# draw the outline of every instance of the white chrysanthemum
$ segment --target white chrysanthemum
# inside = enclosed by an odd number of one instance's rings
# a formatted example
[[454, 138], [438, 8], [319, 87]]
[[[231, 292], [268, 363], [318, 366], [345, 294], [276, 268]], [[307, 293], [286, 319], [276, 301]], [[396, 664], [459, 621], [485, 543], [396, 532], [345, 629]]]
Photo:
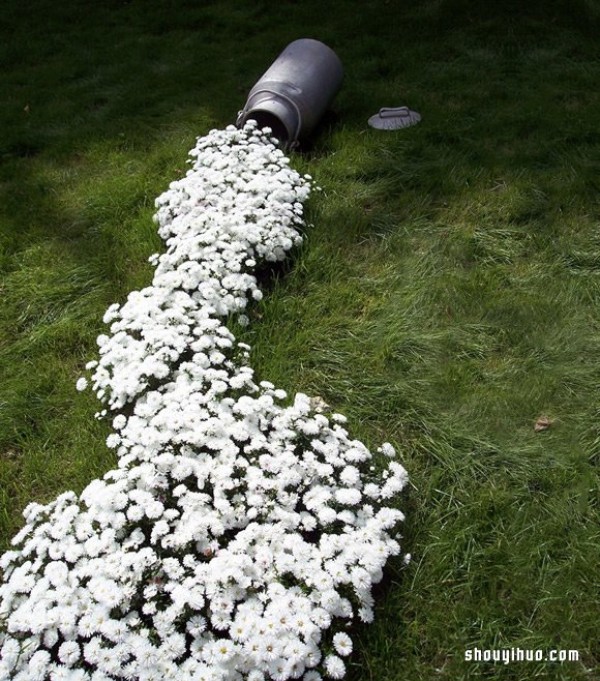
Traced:
[[319, 673], [313, 670], [309, 670], [311, 671], [306, 672], [303, 677], [303, 681], [321, 681], [322, 677]]
[[[89, 484], [79, 497], [70, 491], [47, 505], [30, 504], [25, 511], [25, 528], [13, 539], [14, 549], [1, 557], [0, 617], [8, 623], [2, 638], [0, 676], [98, 681], [110, 677], [145, 680], [191, 678], [221, 681], [303, 678], [318, 681], [324, 671], [331, 679], [344, 676], [344, 662], [334, 654], [322, 660], [324, 649], [348, 655], [352, 642], [333, 625], [356, 616], [368, 622], [373, 618], [372, 585], [380, 580], [386, 560], [401, 550], [394, 536], [403, 514], [382, 504], [406, 485], [406, 471], [393, 461], [377, 475], [370, 451], [343, 428], [344, 416], [319, 414], [309, 396], [299, 393], [285, 407], [286, 393], [267, 381], [257, 383], [249, 363], [250, 349], [225, 327], [226, 319], [248, 320], [247, 305], [263, 297], [251, 269], [279, 258], [301, 241], [302, 208], [311, 188], [252, 123], [244, 129], [214, 130], [196, 142], [189, 172], [157, 199], [155, 220], [167, 251], [150, 259], [156, 270], [151, 286], [131, 293], [123, 305], [111, 305], [103, 317], [110, 330], [98, 338], [99, 360], [87, 364], [93, 390], [105, 406], [96, 417], [111, 416], [113, 430], [106, 443], [117, 451], [118, 468]], [[58, 657], [50, 660], [47, 651], [59, 644]], [[393, 447], [385, 444], [379, 453], [392, 457]], [[97, 669], [92, 674], [77, 667], [85, 663]]]
[[18, 659], [21, 652], [21, 647], [18, 641], [9, 637], [4, 643], [0, 650], [1, 657], [2, 659], [9, 669], [13, 669]]
[[325, 659], [325, 671], [328, 677], [335, 679], [339, 679], [343, 678], [346, 672], [345, 665], [342, 659], [334, 655], [328, 655]]
[[333, 640], [333, 644], [336, 651], [339, 655], [344, 656], [349, 656], [352, 652], [353, 646], [351, 638], [346, 634], [342, 632], [339, 632], [334, 635]]
[[361, 481], [360, 472], [355, 466], [347, 466], [340, 472], [340, 479], [343, 484], [349, 486], [354, 486], [359, 485]]
[[362, 496], [361, 492], [357, 489], [345, 488], [341, 488], [335, 491], [335, 499], [340, 503], [345, 505], [354, 506], [360, 503]]
[[61, 644], [58, 651], [58, 656], [61, 662], [67, 666], [70, 667], [76, 663], [80, 658], [80, 648], [78, 643], [74, 641], [68, 641]]
[[394, 447], [389, 443], [387, 442], [382, 444], [378, 450], [386, 456], [391, 458], [395, 456], [396, 453]]

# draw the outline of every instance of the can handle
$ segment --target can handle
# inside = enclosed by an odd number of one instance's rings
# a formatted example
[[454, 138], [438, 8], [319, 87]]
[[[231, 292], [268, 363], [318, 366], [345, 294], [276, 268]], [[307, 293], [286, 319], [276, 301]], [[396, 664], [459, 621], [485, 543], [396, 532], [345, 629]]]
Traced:
[[407, 106], [403, 106], [401, 107], [384, 107], [379, 110], [379, 114], [381, 118], [396, 117], [410, 117], [410, 112]]

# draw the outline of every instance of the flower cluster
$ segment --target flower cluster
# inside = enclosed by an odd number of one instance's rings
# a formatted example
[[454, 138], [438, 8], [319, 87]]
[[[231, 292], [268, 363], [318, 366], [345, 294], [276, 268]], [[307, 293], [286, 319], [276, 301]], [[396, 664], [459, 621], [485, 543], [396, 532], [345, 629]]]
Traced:
[[[303, 205], [310, 191], [310, 177], [297, 175], [263, 130], [250, 121], [241, 131], [232, 126], [199, 139], [187, 175], [158, 199], [156, 220], [167, 251], [150, 259], [157, 266], [151, 287], [130, 294], [124, 305], [111, 305], [104, 318], [111, 332], [99, 338], [99, 360], [89, 364], [92, 386], [105, 408], [97, 416], [111, 418], [113, 430], [106, 443], [118, 452], [118, 468], [89, 484], [79, 497], [69, 491], [48, 505], [30, 504], [24, 511], [26, 524], [0, 562], [4, 575], [0, 590], [0, 679], [70, 681], [189, 679], [217, 681], [341, 678], [353, 643], [343, 629], [355, 616], [368, 623], [373, 617], [372, 585], [380, 581], [386, 560], [401, 551], [395, 533], [403, 514], [387, 502], [405, 486], [406, 474], [388, 443], [380, 447], [377, 464], [364, 444], [349, 437], [342, 414], [323, 414], [305, 394], [290, 399], [270, 383], [255, 381], [246, 344], [238, 342], [225, 323], [233, 317], [243, 322], [248, 301], [262, 298], [253, 272], [261, 262], [279, 260], [300, 240]], [[80, 378], [77, 388], [84, 389], [89, 381]]]

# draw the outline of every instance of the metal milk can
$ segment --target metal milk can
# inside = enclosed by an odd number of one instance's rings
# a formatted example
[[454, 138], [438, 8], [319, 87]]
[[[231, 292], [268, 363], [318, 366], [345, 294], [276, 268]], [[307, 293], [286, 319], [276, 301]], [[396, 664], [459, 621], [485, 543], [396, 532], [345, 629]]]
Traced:
[[244, 108], [239, 112], [236, 124], [240, 128], [248, 119], [255, 119], [260, 127], [269, 126], [283, 148], [294, 148], [300, 139], [305, 138], [313, 130], [340, 88], [343, 77], [343, 68], [341, 62], [333, 50], [318, 40], [304, 38], [296, 40], [288, 45], [251, 89]]

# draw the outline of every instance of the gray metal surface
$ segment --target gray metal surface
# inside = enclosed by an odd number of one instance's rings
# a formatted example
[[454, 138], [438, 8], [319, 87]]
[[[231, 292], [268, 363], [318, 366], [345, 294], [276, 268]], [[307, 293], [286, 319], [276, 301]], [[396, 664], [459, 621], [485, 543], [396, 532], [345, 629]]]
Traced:
[[368, 120], [369, 125], [374, 128], [384, 130], [394, 130], [410, 126], [418, 123], [421, 119], [421, 115], [405, 106], [400, 107], [385, 107], [380, 109], [378, 113], [370, 117]]
[[252, 88], [243, 110], [239, 112], [236, 124], [241, 127], [248, 119], [255, 119], [261, 127], [270, 126], [282, 147], [287, 148], [295, 146], [299, 139], [306, 137], [313, 130], [340, 88], [343, 77], [343, 67], [335, 52], [323, 43], [312, 39], [299, 39], [289, 44]]

